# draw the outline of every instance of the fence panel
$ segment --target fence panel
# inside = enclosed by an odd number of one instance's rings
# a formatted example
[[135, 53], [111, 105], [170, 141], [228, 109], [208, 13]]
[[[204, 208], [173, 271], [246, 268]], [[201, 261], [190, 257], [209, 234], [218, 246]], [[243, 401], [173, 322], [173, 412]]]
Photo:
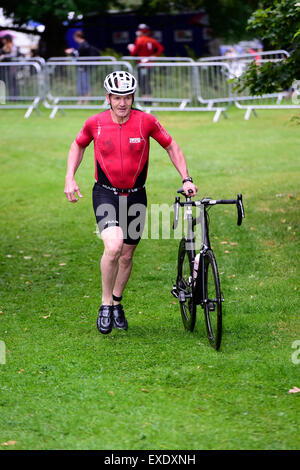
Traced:
[[[158, 57], [142, 63], [139, 57], [124, 56], [129, 58], [136, 66], [135, 70], [129, 61], [119, 61], [110, 55], [92, 60], [88, 58], [60, 58], [56, 60], [52, 58], [46, 62], [41, 58], [19, 59], [13, 62], [0, 62], [0, 109], [26, 109], [25, 117], [29, 117], [33, 110], [38, 111], [38, 106], [41, 101], [47, 109], [51, 109], [50, 118], [54, 117], [58, 111], [63, 112], [64, 109], [100, 109], [108, 107], [103, 84], [105, 76], [115, 70], [125, 69], [137, 77], [139, 84], [135, 100], [136, 106], [147, 111], [215, 111], [214, 122], [218, 120], [222, 113], [226, 118], [226, 110], [233, 102], [238, 108], [246, 110], [245, 119], [249, 119], [251, 113], [258, 109], [287, 109], [300, 108], [299, 100], [295, 99], [293, 103], [283, 99], [286, 92], [252, 96], [246, 91], [239, 93], [233, 92], [230, 81], [234, 73], [232, 57], [224, 56], [216, 57], [214, 63], [206, 58], [196, 62], [189, 58], [172, 58]], [[288, 56], [287, 51], [270, 51], [257, 54], [256, 63], [283, 60]], [[244, 54], [239, 57], [240, 63], [246, 64], [253, 60], [253, 54]], [[242, 70], [236, 64], [235, 70]]]
[[120, 60], [125, 60], [129, 62], [132, 66], [135, 74], [137, 75], [138, 73], [138, 69], [140, 62], [141, 64], [145, 64], [148, 62], [156, 62], [154, 63], [161, 62], [194, 62], [193, 58], [187, 57], [161, 57], [151, 56], [147, 57], [139, 56], [123, 56]]
[[27, 60], [16, 60], [18, 61], [0, 62], [0, 79], [4, 93], [0, 102], [0, 109], [26, 109], [25, 118], [29, 117], [33, 110], [38, 111], [37, 107], [42, 99], [44, 93], [43, 88], [42, 67], [38, 61], [30, 62]]
[[51, 61], [46, 63], [47, 93], [44, 102], [45, 106], [52, 110], [49, 118], [54, 118], [58, 110], [62, 112], [65, 109], [78, 109], [82, 108], [89, 109], [96, 109], [107, 108], [105, 92], [103, 85], [105, 77], [111, 72], [122, 69], [133, 73], [132, 67], [128, 62], [122, 61], [60, 61]]
[[269, 61], [277, 60], [281, 60], [289, 57], [289, 53], [284, 50], [275, 50], [273, 51], [267, 51], [251, 53], [239, 54], [230, 54], [221, 56], [207, 57], [198, 59], [199, 62], [220, 62], [227, 63], [232, 69], [234, 76], [237, 76], [238, 71], [242, 72], [249, 63], [255, 60], [257, 64]]
[[52, 57], [47, 60], [47, 62], [61, 62], [80, 61], [106, 61], [104, 60], [112, 61], [116, 61], [117, 59], [113, 56], [80, 56], [82, 57], [76, 56], [61, 56], [59, 57]]
[[[231, 91], [231, 98], [237, 108], [246, 110], [245, 119], [249, 119], [251, 112], [255, 112], [256, 109], [288, 109], [299, 108], [299, 105], [292, 104], [289, 100], [286, 100], [287, 94], [285, 91], [267, 94], [257, 95], [251, 95], [248, 89], [246, 89], [241, 92], [237, 92]], [[229, 67], [228, 78], [236, 78], [242, 76], [247, 67], [251, 62], [255, 61], [256, 65], [258, 66], [266, 62], [275, 62], [284, 60], [289, 57], [289, 53], [284, 50], [277, 50], [273, 51], [256, 52], [254, 53], [222, 56], [203, 58], [198, 60], [203, 63], [212, 60], [222, 63], [226, 63]]]
[[225, 115], [225, 111], [232, 100], [230, 97], [230, 89], [227, 77], [223, 70], [228, 71], [228, 66], [225, 64], [213, 63], [185, 62], [152, 62], [147, 63], [139, 63], [138, 68], [139, 92], [136, 101], [149, 112], [153, 110], [170, 111], [215, 111], [214, 123], [217, 121], [221, 113]]

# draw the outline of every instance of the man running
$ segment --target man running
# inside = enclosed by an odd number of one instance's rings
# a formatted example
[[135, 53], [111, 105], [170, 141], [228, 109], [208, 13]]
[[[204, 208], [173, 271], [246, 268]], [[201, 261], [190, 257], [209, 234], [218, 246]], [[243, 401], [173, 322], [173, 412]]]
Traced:
[[[111, 72], [105, 79], [104, 84], [110, 109], [88, 118], [71, 147], [69, 152], [64, 193], [70, 202], [77, 202], [82, 195], [75, 179], [75, 174], [82, 160], [85, 149], [94, 139], [95, 173], [96, 181], [93, 188], [93, 203], [96, 219], [104, 244], [104, 251], [101, 259], [102, 299], [97, 321], [98, 330], [103, 334], [108, 334], [115, 328], [127, 330], [128, 325], [121, 302], [123, 293], [131, 272], [133, 254], [140, 240], [145, 220], [147, 201], [145, 187], [149, 156], [149, 137], [153, 137], [167, 151], [172, 162], [181, 176], [185, 193], [195, 196], [197, 188], [189, 176], [185, 158], [181, 149], [154, 116], [132, 108], [137, 84], [136, 78], [126, 71]], [[136, 208], [139, 208], [139, 227], [132, 231], [130, 225], [136, 217]]]

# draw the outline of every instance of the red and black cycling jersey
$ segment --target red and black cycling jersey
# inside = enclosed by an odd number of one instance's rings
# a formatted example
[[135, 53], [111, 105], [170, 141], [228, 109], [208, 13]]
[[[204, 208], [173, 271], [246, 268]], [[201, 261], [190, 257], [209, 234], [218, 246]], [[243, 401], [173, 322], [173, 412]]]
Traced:
[[81, 147], [86, 148], [94, 139], [95, 172], [95, 178], [98, 183], [103, 184], [122, 189], [136, 188], [144, 185], [146, 180], [148, 167], [149, 155], [149, 137], [153, 137], [164, 149], [172, 143], [172, 138], [153, 115], [132, 108], [128, 121], [122, 124], [115, 123], [112, 119], [110, 110], [105, 111], [90, 117], [85, 123], [78, 135], [75, 141]]

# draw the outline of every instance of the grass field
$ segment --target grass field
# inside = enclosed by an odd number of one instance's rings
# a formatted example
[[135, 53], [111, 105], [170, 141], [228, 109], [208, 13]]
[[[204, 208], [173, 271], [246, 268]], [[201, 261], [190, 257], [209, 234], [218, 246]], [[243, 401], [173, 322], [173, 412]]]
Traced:
[[[178, 306], [170, 292], [176, 273], [177, 240], [142, 240], [136, 252], [133, 271], [124, 296], [124, 305], [129, 324], [129, 332], [113, 331], [109, 336], [101, 336], [96, 329], [96, 319], [101, 297], [99, 267], [102, 243], [96, 235], [91, 200], [94, 170], [92, 145], [88, 148], [77, 176], [83, 197], [76, 206], [68, 203], [63, 193], [67, 154], [70, 145], [84, 121], [92, 112], [71, 111], [50, 121], [47, 113], [24, 120], [22, 110], [0, 112], [1, 134], [0, 186], [1, 194], [1, 261], [0, 339], [6, 345], [6, 364], [0, 364], [0, 449], [299, 449], [300, 395], [288, 393], [295, 386], [300, 387], [300, 354], [291, 345], [300, 338], [297, 227], [299, 219], [299, 162], [300, 128], [289, 121], [292, 114], [287, 111], [259, 111], [259, 117], [244, 122], [242, 112], [231, 110], [230, 119], [212, 123], [210, 114], [162, 113], [157, 116], [186, 153], [191, 174], [198, 185], [200, 197], [232, 198], [239, 192], [243, 192], [246, 214], [242, 227], [237, 227], [235, 207], [214, 207], [210, 213], [212, 241], [218, 263], [224, 297], [224, 332], [221, 350], [217, 353], [208, 344], [201, 310], [193, 333], [184, 332]], [[180, 180], [165, 151], [152, 141], [148, 185], [148, 204], [172, 203]]]

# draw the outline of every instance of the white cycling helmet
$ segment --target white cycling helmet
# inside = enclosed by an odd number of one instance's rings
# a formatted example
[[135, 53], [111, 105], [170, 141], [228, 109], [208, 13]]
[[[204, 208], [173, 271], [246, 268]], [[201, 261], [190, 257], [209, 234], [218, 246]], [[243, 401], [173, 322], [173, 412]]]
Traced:
[[123, 96], [131, 94], [136, 92], [137, 86], [137, 81], [133, 75], [126, 71], [115, 71], [106, 76], [104, 83], [104, 87], [107, 93], [116, 95]]

